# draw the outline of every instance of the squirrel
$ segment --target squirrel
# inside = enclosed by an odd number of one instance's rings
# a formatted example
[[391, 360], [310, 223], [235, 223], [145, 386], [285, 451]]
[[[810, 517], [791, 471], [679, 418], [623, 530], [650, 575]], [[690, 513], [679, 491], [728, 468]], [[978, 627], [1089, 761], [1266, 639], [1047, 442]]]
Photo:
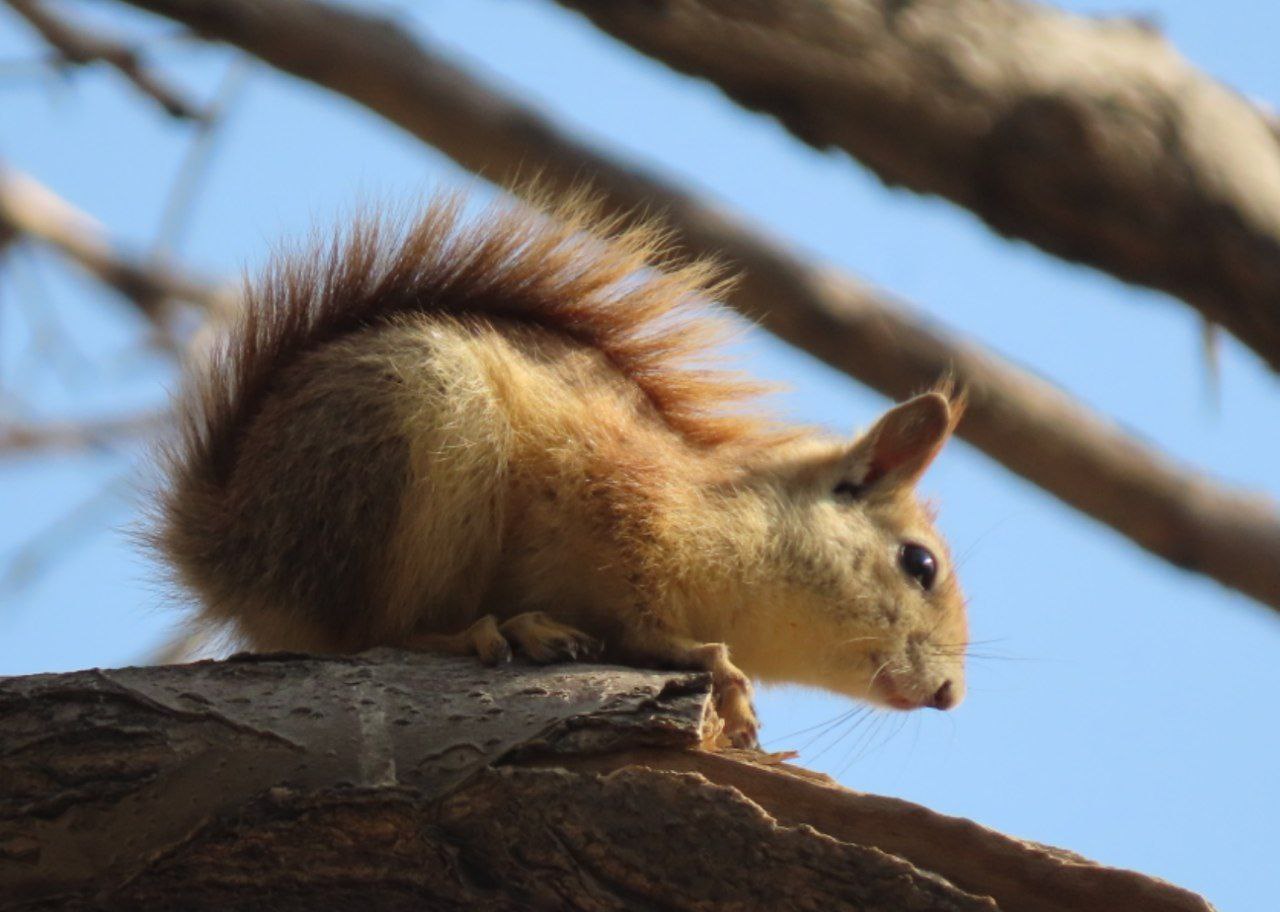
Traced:
[[516, 652], [537, 663], [582, 659], [710, 672], [722, 739], [736, 746], [757, 746], [751, 679], [816, 686], [886, 707], [950, 709], [963, 698], [966, 607], [944, 542], [913, 488], [957, 425], [964, 403], [948, 383], [896, 405], [853, 441], [778, 424], [756, 404], [765, 387], [710, 363], [734, 326], [713, 300], [722, 290], [713, 264], [677, 261], [660, 227], [605, 218], [580, 197], [545, 214], [508, 204], [465, 218], [461, 197], [441, 197], [410, 221], [364, 220], [306, 253], [277, 257], [260, 282], [249, 285], [239, 321], [188, 379], [178, 401], [179, 431], [165, 453], [154, 543], [200, 606], [197, 623], [228, 628], [250, 649], [348, 653], [380, 645], [476, 656], [485, 663], [506, 662]]

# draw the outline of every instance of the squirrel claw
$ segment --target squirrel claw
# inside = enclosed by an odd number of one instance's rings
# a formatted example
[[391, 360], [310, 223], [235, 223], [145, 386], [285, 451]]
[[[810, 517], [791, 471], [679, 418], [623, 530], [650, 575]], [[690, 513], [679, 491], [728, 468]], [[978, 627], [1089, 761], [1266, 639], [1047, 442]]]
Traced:
[[541, 648], [536, 658], [545, 661], [576, 661], [579, 656], [579, 645], [572, 636], [562, 635], [545, 640], [540, 643]]
[[513, 656], [512, 648], [505, 638], [500, 636], [494, 640], [477, 645], [477, 653], [482, 663], [488, 666], [495, 666], [511, 663]]
[[512, 642], [532, 661], [540, 663], [551, 663], [561, 661], [572, 661], [597, 655], [601, 647], [599, 641], [572, 627], [559, 623], [543, 612], [527, 612], [510, 618], [501, 625], [501, 633]]
[[759, 749], [758, 732], [760, 725], [751, 697], [752, 691], [750, 683], [746, 676], [729, 665], [732, 670], [722, 675], [714, 685], [716, 710], [725, 722], [724, 736], [731, 747], [747, 749]]
[[718, 710], [725, 722], [723, 736], [730, 746], [734, 748], [759, 750], [758, 732], [760, 725], [754, 712], [754, 708], [748, 700], [738, 704], [736, 701]]

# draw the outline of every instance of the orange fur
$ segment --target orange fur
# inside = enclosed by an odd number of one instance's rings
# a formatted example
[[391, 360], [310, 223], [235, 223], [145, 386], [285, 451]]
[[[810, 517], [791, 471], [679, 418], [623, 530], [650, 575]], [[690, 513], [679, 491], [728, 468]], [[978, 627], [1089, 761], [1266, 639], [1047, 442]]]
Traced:
[[244, 425], [260, 406], [277, 371], [304, 353], [364, 327], [413, 314], [507, 318], [550, 328], [600, 352], [644, 391], [667, 422], [693, 442], [708, 446], [767, 438], [766, 423], [753, 414], [729, 412], [763, 390], [763, 386], [719, 371], [686, 369], [712, 352], [733, 332], [728, 322], [696, 306], [718, 294], [715, 266], [702, 260], [664, 272], [640, 270], [662, 250], [663, 236], [655, 225], [620, 231], [597, 217], [587, 198], [573, 198], [547, 218], [529, 209], [507, 208], [467, 222], [461, 217], [461, 197], [447, 197], [431, 205], [409, 230], [400, 233], [378, 220], [360, 222], [326, 248], [279, 260], [259, 287], [248, 287], [244, 319], [196, 390], [185, 428], [186, 466], [214, 483], [227, 478]]
[[[778, 426], [750, 407], [761, 386], [710, 365], [731, 324], [707, 302], [719, 287], [705, 262], [654, 269], [649, 262], [672, 261], [657, 227], [622, 228], [577, 199], [546, 216], [510, 207], [463, 220], [460, 200], [449, 197], [401, 231], [365, 220], [322, 249], [280, 260], [248, 294], [243, 319], [195, 376], [181, 404], [182, 434], [167, 455], [168, 478], [155, 539], [182, 582], [200, 596], [205, 621], [230, 625], [253, 647], [352, 651], [381, 643], [469, 651], [499, 661], [506, 643], [541, 661], [603, 649], [612, 660], [705, 667], [712, 672], [731, 735], [750, 740], [755, 730], [746, 678], [729, 659], [729, 648], [758, 676], [813, 684], [893, 705], [952, 705], [962, 692], [963, 603], [939, 538], [910, 488], [953, 430], [962, 407], [949, 384], [897, 407], [853, 446]], [[936, 589], [923, 591], [900, 568], [904, 540], [929, 546], [941, 563]], [[847, 504], [832, 494], [855, 483], [866, 491]]]

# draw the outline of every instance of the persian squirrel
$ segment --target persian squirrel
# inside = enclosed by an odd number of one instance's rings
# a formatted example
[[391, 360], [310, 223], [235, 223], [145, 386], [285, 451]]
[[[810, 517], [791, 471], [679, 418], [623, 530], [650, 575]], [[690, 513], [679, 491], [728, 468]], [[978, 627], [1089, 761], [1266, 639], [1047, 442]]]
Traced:
[[963, 405], [945, 385], [893, 407], [852, 442], [776, 424], [751, 405], [761, 386], [708, 363], [731, 324], [709, 301], [719, 290], [708, 264], [666, 261], [662, 230], [601, 219], [579, 200], [547, 216], [509, 205], [466, 219], [458, 198], [442, 198], [409, 223], [362, 220], [329, 243], [279, 258], [248, 291], [239, 322], [191, 374], [179, 400], [180, 433], [168, 448], [154, 539], [182, 585], [199, 597], [197, 624], [227, 628], [249, 649], [353, 652], [380, 645], [475, 655], [487, 663], [505, 662], [515, 651], [538, 663], [592, 657], [637, 666], [709, 670], [725, 735], [734, 744], [756, 743], [750, 679], [805, 683], [897, 709], [955, 707], [964, 693], [965, 603], [945, 545], [913, 488], [954, 429]]

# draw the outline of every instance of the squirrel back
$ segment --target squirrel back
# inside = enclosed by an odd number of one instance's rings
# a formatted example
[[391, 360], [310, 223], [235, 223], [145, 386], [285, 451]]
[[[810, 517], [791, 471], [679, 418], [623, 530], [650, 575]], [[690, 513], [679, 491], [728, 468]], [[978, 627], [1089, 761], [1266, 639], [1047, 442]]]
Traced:
[[[188, 385], [178, 409], [182, 436], [164, 455], [169, 479], [156, 541], [183, 583], [202, 595], [209, 617], [253, 628], [250, 640], [293, 646], [358, 647], [392, 635], [350, 606], [365, 605], [385, 574], [383, 564], [409, 477], [409, 441], [395, 404], [406, 378], [391, 375], [424, 346], [418, 331], [429, 326], [438, 349], [447, 335], [480, 338], [483, 327], [501, 326], [508, 336], [540, 330], [600, 356], [640, 391], [651, 415], [697, 448], [762, 445], [774, 437], [764, 421], [735, 406], [750, 399], [761, 387], [724, 372], [688, 369], [732, 332], [726, 321], [699, 304], [713, 289], [714, 268], [698, 261], [672, 270], [640, 272], [663, 240], [654, 226], [614, 232], [581, 198], [569, 201], [547, 217], [526, 209], [504, 208], [464, 222], [461, 197], [444, 197], [406, 228], [375, 219], [360, 222], [326, 245], [276, 259], [261, 281], [246, 288], [243, 316]], [[255, 579], [264, 583], [261, 599], [285, 597], [297, 602], [287, 616], [266, 626], [247, 620], [245, 591]], [[440, 403], [460, 415], [457, 426], [485, 428], [483, 402], [462, 403], [467, 391], [454, 389]], [[341, 614], [343, 630], [320, 634], [292, 621], [308, 613]]]
[[[247, 293], [242, 319], [191, 380], [178, 406], [182, 432], [165, 456], [168, 479], [154, 539], [182, 583], [200, 597], [203, 620], [229, 626], [253, 648], [348, 651], [379, 645], [434, 645], [496, 657], [506, 641], [532, 656], [579, 652], [600, 641], [611, 659], [715, 666], [723, 689], [738, 678], [722, 639], [763, 676], [813, 683], [894, 705], [953, 705], [959, 698], [965, 610], [942, 544], [911, 488], [953, 429], [960, 410], [947, 391], [928, 393], [890, 411], [854, 445], [775, 425], [749, 406], [761, 386], [707, 364], [732, 325], [705, 302], [716, 293], [713, 268], [699, 262], [659, 269], [646, 265], [664, 256], [662, 232], [652, 226], [622, 230], [577, 200], [547, 216], [511, 207], [464, 220], [459, 198], [445, 198], [406, 228], [366, 220], [323, 248], [281, 259]], [[799, 655], [836, 635], [869, 645], [821, 658]]]

